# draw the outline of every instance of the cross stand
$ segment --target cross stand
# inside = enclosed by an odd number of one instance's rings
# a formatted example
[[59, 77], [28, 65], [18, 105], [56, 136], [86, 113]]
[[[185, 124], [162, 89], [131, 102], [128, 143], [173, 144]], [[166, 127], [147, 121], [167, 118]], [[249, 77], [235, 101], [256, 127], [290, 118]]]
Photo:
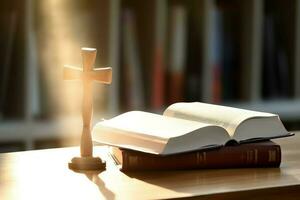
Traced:
[[93, 112], [93, 103], [92, 84], [94, 80], [101, 83], [110, 84], [112, 77], [112, 69], [108, 67], [109, 68], [102, 68], [92, 69], [95, 62], [97, 50], [93, 48], [82, 48], [81, 51], [83, 62], [83, 69], [78, 68], [70, 66], [64, 66], [64, 80], [82, 80], [83, 84], [83, 93], [82, 110], [83, 128], [82, 132], [80, 149], [81, 157], [74, 157], [69, 164], [69, 168], [75, 171], [98, 171], [105, 170], [107, 164], [101, 160], [100, 157], [93, 157], [93, 147], [91, 135], [91, 124]]

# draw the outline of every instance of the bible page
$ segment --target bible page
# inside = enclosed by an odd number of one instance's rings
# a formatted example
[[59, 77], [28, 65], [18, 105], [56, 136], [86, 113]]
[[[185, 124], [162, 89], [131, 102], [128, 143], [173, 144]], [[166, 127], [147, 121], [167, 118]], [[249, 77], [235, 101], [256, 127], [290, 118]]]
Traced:
[[207, 123], [223, 127], [228, 133], [232, 138], [235, 131], [239, 124], [246, 120], [251, 118], [262, 117], [273, 117], [277, 115], [269, 113], [259, 112], [241, 109], [223, 106], [216, 105], [197, 102], [193, 102], [191, 103], [175, 103], [170, 106], [165, 110], [164, 115], [167, 116], [186, 119], [200, 122]]
[[[202, 123], [200, 122], [165, 116], [145, 112], [139, 111], [131, 111], [118, 116], [111, 119], [100, 122], [95, 125], [92, 132], [95, 141], [111, 145], [151, 153], [161, 153], [170, 139], [186, 135], [193, 135], [188, 133], [191, 133], [203, 129], [207, 131], [206, 127], [213, 129], [215, 133], [219, 138], [223, 138], [223, 144], [225, 139], [229, 139], [224, 129], [214, 125]], [[215, 131], [219, 129], [219, 134]], [[190, 145], [184, 143], [183, 141], [183, 145]]]

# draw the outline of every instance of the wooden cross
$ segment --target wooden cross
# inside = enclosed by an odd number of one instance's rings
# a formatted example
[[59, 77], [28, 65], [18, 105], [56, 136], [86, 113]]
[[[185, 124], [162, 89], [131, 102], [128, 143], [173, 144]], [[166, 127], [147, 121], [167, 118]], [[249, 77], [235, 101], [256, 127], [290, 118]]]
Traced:
[[76, 157], [72, 159], [72, 163], [69, 163], [69, 167], [73, 168], [86, 169], [92, 169], [96, 168], [99, 163], [99, 158], [93, 158], [93, 147], [91, 135], [91, 126], [93, 111], [93, 97], [92, 84], [94, 80], [101, 83], [110, 84], [112, 77], [112, 70], [110, 67], [104, 68], [93, 68], [95, 62], [97, 50], [94, 48], [82, 48], [81, 51], [83, 61], [83, 65], [82, 69], [76, 67], [68, 66], [64, 66], [64, 71], [63, 75], [65, 80], [82, 80], [83, 86], [82, 116], [83, 122], [83, 128], [82, 132], [80, 149], [81, 157]]

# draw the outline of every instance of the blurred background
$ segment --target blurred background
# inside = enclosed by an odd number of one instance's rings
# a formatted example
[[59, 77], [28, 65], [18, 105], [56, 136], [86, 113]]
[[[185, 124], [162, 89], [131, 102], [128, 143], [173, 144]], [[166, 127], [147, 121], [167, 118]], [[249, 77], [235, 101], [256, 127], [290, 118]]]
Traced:
[[98, 49], [95, 67], [111, 66], [113, 70], [113, 81], [111, 85], [94, 84], [94, 123], [104, 118], [109, 118], [129, 110], [143, 110], [160, 113], [170, 104], [181, 101], [198, 101], [276, 113], [280, 116], [288, 130], [300, 130], [300, 1], [296, 0], [111, 0], [42, 0], [3, 0], [0, 7], [0, 129], [0, 152], [3, 152], [78, 145], [82, 127], [81, 112], [82, 86], [80, 81], [63, 81], [62, 71], [65, 64], [81, 67], [80, 47], [93, 47]]

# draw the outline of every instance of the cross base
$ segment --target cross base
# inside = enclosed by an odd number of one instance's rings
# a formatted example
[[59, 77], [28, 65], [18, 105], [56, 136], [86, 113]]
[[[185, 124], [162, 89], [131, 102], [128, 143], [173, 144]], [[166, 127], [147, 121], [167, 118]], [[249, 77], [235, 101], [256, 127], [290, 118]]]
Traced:
[[99, 157], [74, 157], [68, 164], [69, 169], [70, 169], [77, 172], [97, 171], [101, 171], [105, 170], [106, 166], [106, 163], [102, 161]]

